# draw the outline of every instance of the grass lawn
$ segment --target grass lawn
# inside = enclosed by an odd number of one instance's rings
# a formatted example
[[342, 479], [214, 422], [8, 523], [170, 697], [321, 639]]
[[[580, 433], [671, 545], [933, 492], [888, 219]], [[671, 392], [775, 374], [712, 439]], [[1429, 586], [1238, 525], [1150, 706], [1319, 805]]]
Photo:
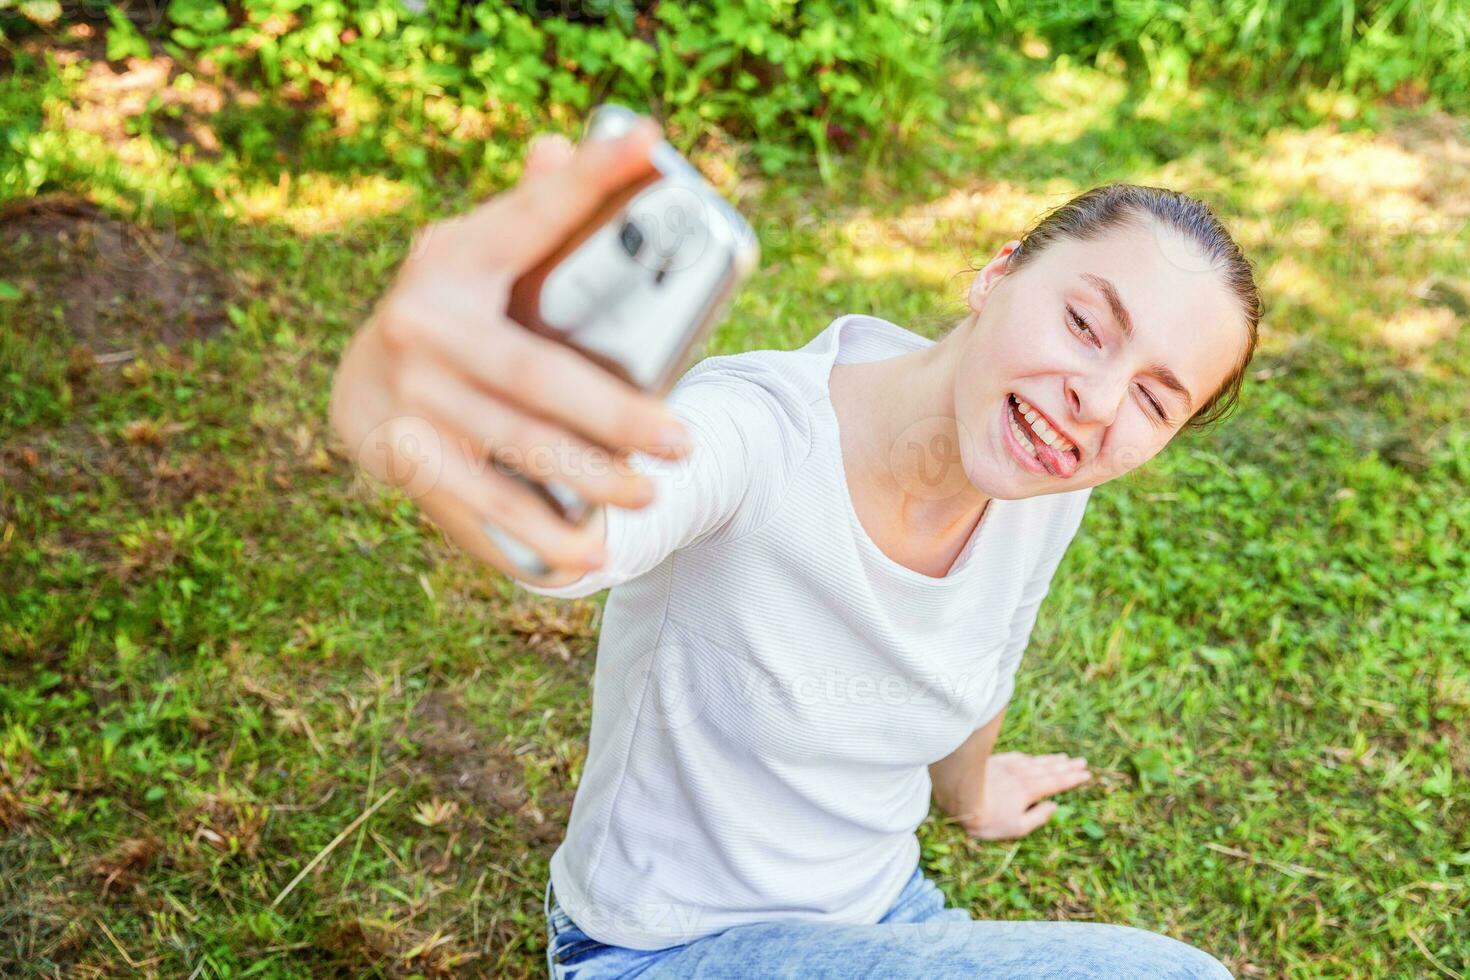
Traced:
[[[79, 976], [537, 975], [543, 968], [542, 889], [584, 758], [599, 601], [556, 602], [529, 595], [453, 553], [404, 498], [355, 480], [325, 425], [329, 378], [345, 341], [386, 283], [414, 228], [514, 179], [520, 141], [492, 139], [481, 159], [373, 169], [332, 154], [333, 134], [299, 123], [330, 114], [254, 100], [162, 59], [105, 68], [94, 45], [35, 46], [0, 78], [0, 119], [14, 135], [0, 165], [0, 404], [0, 973]], [[976, 917], [1098, 919], [1160, 930], [1215, 952], [1238, 976], [1470, 976], [1470, 330], [1470, 125], [1424, 105], [1363, 105], [1325, 91], [1255, 102], [1207, 89], [1148, 89], [1118, 70], [999, 54], [953, 67], [948, 116], [915, 150], [872, 168], [753, 177], [738, 145], [706, 143], [695, 156], [760, 228], [764, 266], [712, 340], [708, 353], [799, 345], [844, 311], [869, 311], [933, 334], [957, 312], [969, 272], [1043, 210], [1095, 183], [1117, 178], [1199, 192], [1216, 205], [1258, 264], [1269, 308], [1241, 411], [1215, 432], [1184, 437], [1145, 470], [1099, 489], [1041, 613], [999, 748], [1086, 754], [1096, 776], [1041, 830], [1020, 842], [978, 843], [933, 819], [921, 829], [925, 869]], [[235, 152], [261, 117], [280, 141], [268, 154]]]

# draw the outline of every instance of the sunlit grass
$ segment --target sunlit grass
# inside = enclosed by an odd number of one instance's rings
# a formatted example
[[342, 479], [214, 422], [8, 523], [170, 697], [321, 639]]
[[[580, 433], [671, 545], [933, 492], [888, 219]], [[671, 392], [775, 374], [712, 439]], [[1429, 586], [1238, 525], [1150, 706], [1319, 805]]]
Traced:
[[419, 195], [418, 189], [404, 182], [371, 176], [339, 180], [323, 174], [308, 174], [298, 181], [280, 181], [273, 185], [257, 186], [234, 197], [230, 202], [230, 210], [241, 220], [278, 222], [298, 234], [308, 236], [340, 231], [364, 219], [394, 214], [403, 210]]

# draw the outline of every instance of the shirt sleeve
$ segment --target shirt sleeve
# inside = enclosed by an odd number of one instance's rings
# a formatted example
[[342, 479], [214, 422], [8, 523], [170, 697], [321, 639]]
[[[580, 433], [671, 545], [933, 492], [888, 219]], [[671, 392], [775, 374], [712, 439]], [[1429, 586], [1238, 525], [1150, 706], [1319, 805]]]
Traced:
[[785, 488], [810, 447], [810, 425], [805, 404], [793, 393], [731, 370], [711, 369], [685, 375], [666, 399], [669, 409], [684, 422], [693, 440], [692, 450], [683, 459], [670, 461], [642, 453], [631, 453], [628, 464], [654, 482], [654, 502], [637, 509], [606, 507], [605, 564], [570, 583], [550, 589], [518, 579], [514, 580], [529, 591], [550, 597], [571, 598], [586, 596], [635, 578], [655, 568], [676, 550], [732, 540], [759, 526], [780, 502]]
[[1013, 693], [1015, 675], [1029, 642], [1041, 603], [1049, 591], [1051, 582], [1082, 521], [1092, 488], [1075, 493], [1075, 500], [1059, 519], [1055, 534], [1027, 581], [1019, 604], [1013, 614], [1006, 644], [1001, 654], [996, 691], [976, 727], [983, 728], [1007, 705]]

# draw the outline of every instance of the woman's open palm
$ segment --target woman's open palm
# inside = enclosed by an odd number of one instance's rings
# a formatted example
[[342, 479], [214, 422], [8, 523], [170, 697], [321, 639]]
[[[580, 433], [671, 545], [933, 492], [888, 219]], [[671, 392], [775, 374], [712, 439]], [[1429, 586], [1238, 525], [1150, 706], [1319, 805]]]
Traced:
[[979, 811], [965, 822], [966, 830], [973, 836], [987, 840], [1007, 839], [1025, 836], [1050, 819], [1058, 804], [1047, 797], [1084, 784], [1092, 778], [1084, 758], [1072, 757], [1062, 753], [1040, 756], [1017, 752], [993, 754], [986, 763], [984, 788]]

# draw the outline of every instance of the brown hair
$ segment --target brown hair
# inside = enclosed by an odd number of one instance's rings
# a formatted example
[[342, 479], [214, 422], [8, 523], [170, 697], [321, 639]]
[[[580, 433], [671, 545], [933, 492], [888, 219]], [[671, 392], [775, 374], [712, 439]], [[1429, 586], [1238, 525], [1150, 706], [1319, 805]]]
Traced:
[[1219, 219], [1205, 203], [1182, 193], [1164, 188], [1112, 182], [1089, 190], [1044, 214], [1021, 239], [1021, 245], [1010, 255], [1007, 272], [1017, 271], [1058, 240], [1093, 240], [1118, 227], [1149, 217], [1193, 241], [1202, 252], [1202, 262], [1221, 271], [1227, 286], [1241, 302], [1247, 320], [1248, 340], [1244, 355], [1219, 389], [1192, 415], [1183, 428], [1202, 428], [1223, 418], [1237, 405], [1244, 374], [1255, 351], [1263, 304], [1250, 262]]

